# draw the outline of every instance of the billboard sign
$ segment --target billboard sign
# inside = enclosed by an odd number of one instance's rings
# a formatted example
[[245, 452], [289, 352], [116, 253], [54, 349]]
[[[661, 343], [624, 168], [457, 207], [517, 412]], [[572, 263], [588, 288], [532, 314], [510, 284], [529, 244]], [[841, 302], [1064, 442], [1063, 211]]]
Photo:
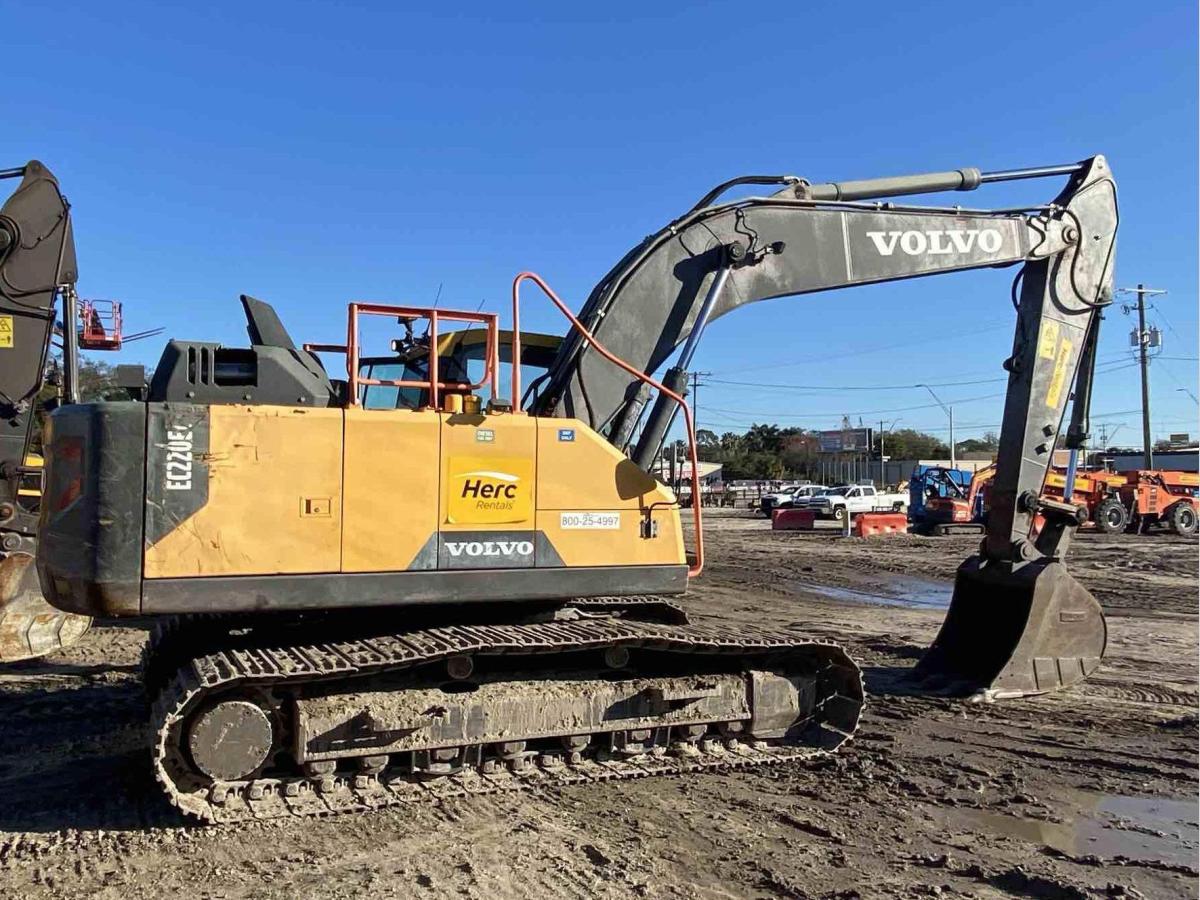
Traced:
[[818, 432], [818, 436], [821, 452], [828, 453], [864, 453], [870, 451], [872, 443], [872, 428], [845, 428], [834, 430]]

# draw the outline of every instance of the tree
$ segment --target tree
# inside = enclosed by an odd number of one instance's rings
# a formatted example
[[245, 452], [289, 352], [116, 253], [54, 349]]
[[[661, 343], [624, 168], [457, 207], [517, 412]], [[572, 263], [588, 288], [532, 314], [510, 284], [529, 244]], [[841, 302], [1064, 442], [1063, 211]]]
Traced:
[[127, 399], [127, 393], [116, 386], [116, 381], [114, 367], [108, 364], [84, 358], [79, 363], [79, 392], [81, 402], [93, 402], [101, 400]]
[[697, 429], [696, 436], [698, 457], [701, 461], [710, 462], [719, 461], [721, 450], [720, 439], [715, 432], [707, 429]]
[[[884, 448], [887, 455], [894, 459], [947, 458], [949, 454], [949, 448], [946, 443], [931, 435], [911, 429], [900, 429], [884, 434]], [[878, 435], [873, 450], [879, 452]]]
[[[114, 369], [111, 365], [86, 358], [80, 358], [78, 380], [80, 401], [85, 403], [104, 400], [127, 399], [126, 391], [117, 387]], [[59, 402], [62, 376], [61, 357], [52, 357], [49, 366], [50, 372], [37, 396], [37, 415], [33, 426], [32, 451], [40, 454], [42, 445], [42, 428], [44, 415]]]
[[974, 452], [994, 452], [998, 450], [999, 443], [997, 435], [993, 432], [987, 432], [982, 438], [976, 439], [972, 438], [956, 443], [956, 450], [963, 453]]
[[771, 424], [753, 424], [745, 435], [745, 443], [747, 450], [751, 452], [778, 453], [781, 449], [783, 434], [779, 426]]

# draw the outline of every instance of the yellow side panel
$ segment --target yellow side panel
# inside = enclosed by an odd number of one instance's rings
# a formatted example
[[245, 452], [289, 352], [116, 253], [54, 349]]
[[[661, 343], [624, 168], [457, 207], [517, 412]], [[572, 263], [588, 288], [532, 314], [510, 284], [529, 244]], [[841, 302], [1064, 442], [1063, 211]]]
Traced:
[[537, 419], [522, 415], [456, 415], [443, 415], [442, 444], [440, 527], [443, 532], [496, 530], [516, 531], [533, 530], [536, 488]]
[[345, 451], [343, 517], [342, 572], [399, 571], [411, 568], [433, 568], [436, 564], [436, 546], [422, 558], [417, 557], [435, 536], [438, 529], [440, 416], [434, 411], [370, 410], [356, 407], [345, 410]]
[[[538, 443], [537, 528], [544, 533], [567, 566], [606, 566], [663, 564], [678, 564], [686, 562], [678, 511], [673, 493], [639, 468], [623, 454], [577, 419], [538, 419]], [[649, 509], [656, 536], [642, 537], [644, 511]]]
[[207, 501], [198, 511], [145, 551], [145, 578], [226, 575], [339, 572], [341, 563], [342, 409], [312, 409], [266, 406], [214, 406], [210, 407]]

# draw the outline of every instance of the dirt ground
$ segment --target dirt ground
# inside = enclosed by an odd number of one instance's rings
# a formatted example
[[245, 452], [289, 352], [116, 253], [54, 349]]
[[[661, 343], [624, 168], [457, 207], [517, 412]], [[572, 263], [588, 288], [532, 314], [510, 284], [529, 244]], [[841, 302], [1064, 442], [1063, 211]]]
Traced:
[[568, 787], [534, 794], [491, 795], [326, 819], [205, 828], [182, 824], [157, 795], [145, 748], [137, 657], [146, 634], [142, 627], [98, 627], [78, 646], [48, 661], [17, 665], [0, 672], [0, 897], [194, 898], [373, 897], [1008, 897], [1197, 897], [1197, 543], [1170, 536], [1078, 537], [1070, 566], [1109, 614], [1110, 643], [1105, 665], [1087, 684], [1054, 697], [987, 704], [906, 695], [895, 686], [937, 632], [956, 565], [976, 546], [977, 537], [843, 539], [832, 534], [773, 533], [765, 520], [723, 510], [707, 521], [709, 567], [685, 600], [696, 617], [774, 625], [841, 641], [865, 666], [871, 699], [858, 735], [835, 759], [761, 771]]

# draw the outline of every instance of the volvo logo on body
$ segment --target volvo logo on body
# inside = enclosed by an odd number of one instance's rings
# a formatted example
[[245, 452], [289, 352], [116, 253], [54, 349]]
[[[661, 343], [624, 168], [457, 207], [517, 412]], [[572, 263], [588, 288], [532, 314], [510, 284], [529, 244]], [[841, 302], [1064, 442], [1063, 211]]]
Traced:
[[914, 230], [870, 231], [866, 232], [880, 256], [892, 256], [898, 249], [908, 256], [963, 254], [969, 253], [976, 248], [985, 253], [998, 253], [1003, 245], [1003, 234], [997, 229], [934, 230], [926, 231]]
[[448, 540], [443, 542], [446, 550], [452, 557], [497, 557], [532, 556], [534, 552], [534, 546], [532, 542], [527, 540], [509, 541], [465, 541], [457, 542]]

